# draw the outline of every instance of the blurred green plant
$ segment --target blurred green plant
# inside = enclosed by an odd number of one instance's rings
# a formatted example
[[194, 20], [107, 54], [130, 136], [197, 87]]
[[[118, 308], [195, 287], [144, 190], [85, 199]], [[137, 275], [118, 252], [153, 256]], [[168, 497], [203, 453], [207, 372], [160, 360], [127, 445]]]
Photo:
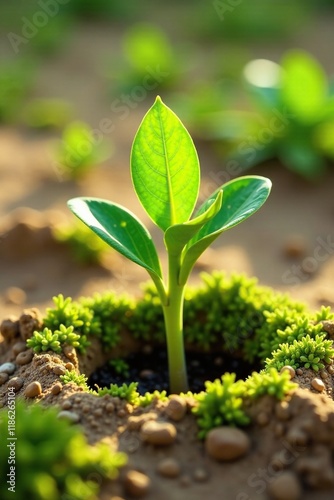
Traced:
[[65, 178], [77, 180], [83, 177], [93, 168], [103, 161], [109, 156], [109, 152], [104, 144], [96, 141], [91, 128], [85, 123], [80, 121], [76, 121], [69, 124], [63, 132], [62, 139], [55, 153], [58, 173]]
[[40, 98], [38, 99], [34, 99], [28, 102], [24, 107], [22, 111], [22, 122], [29, 127], [39, 129], [62, 129], [69, 122], [72, 115], [72, 106], [67, 102], [60, 99], [46, 99]]
[[[145, 94], [154, 89], [171, 86], [176, 80], [181, 71], [180, 58], [180, 52], [176, 53], [170, 41], [164, 31], [156, 25], [147, 23], [141, 23], [131, 26], [125, 33], [122, 40], [122, 52], [123, 56], [120, 61], [113, 61], [111, 70], [107, 71], [107, 77], [113, 81], [113, 92], [115, 85], [121, 91], [128, 92], [134, 101], [141, 101], [145, 98]], [[137, 87], [141, 88], [140, 95]]]
[[[100, 475], [101, 479], [115, 479], [118, 475], [119, 469], [126, 464], [127, 458], [125, 454], [112, 450], [109, 444], [101, 442], [93, 446], [88, 445], [80, 427], [71, 425], [67, 420], [58, 418], [59, 410], [52, 408], [46, 409], [37, 404], [28, 407], [20, 401], [16, 401], [15, 407], [11, 410], [15, 416], [15, 429], [14, 433], [16, 440], [7, 440], [3, 437], [8, 435], [8, 420], [9, 412], [8, 408], [1, 410], [0, 415], [0, 433], [2, 437], [0, 447], [0, 465], [4, 478], [0, 484], [0, 495], [3, 500], [9, 500], [13, 498], [41, 500], [60, 500], [66, 498], [70, 498], [74, 500], [97, 500], [99, 491], [99, 483], [89, 480], [89, 475], [94, 472]], [[10, 472], [14, 480], [14, 493], [8, 489], [10, 485], [6, 481], [11, 479]], [[13, 445], [13, 453], [9, 454], [8, 443]], [[13, 458], [14, 462], [9, 463], [9, 457]]]
[[78, 220], [70, 224], [56, 226], [53, 230], [53, 233], [56, 240], [69, 246], [70, 249], [74, 258], [78, 263], [88, 265], [101, 263], [103, 256], [106, 252], [110, 252], [110, 247], [97, 236], [89, 230], [89, 228]]
[[21, 110], [22, 105], [32, 83], [33, 67], [30, 61], [16, 60], [2, 63], [0, 69], [0, 123], [7, 124], [12, 122], [16, 122]]
[[251, 61], [244, 69], [245, 87], [248, 109], [240, 110], [225, 110], [207, 116], [206, 125], [207, 138], [224, 143], [226, 152], [226, 144], [229, 144], [230, 153], [229, 158], [239, 165], [239, 173], [264, 161], [276, 158], [287, 168], [308, 179], [317, 179], [326, 172], [327, 160], [334, 160], [334, 89], [320, 64], [309, 54], [300, 50], [293, 50], [285, 53], [280, 65], [264, 59]]

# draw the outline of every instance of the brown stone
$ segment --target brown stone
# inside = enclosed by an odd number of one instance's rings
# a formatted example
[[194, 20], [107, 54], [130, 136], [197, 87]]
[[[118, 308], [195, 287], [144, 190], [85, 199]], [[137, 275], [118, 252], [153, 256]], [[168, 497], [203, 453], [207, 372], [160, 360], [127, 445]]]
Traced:
[[24, 380], [20, 377], [14, 377], [10, 379], [10, 386], [14, 388], [15, 392], [19, 391], [22, 387], [24, 383]]
[[316, 390], [319, 392], [323, 392], [325, 389], [325, 385], [323, 381], [319, 378], [315, 377], [311, 382], [311, 386]]
[[178, 421], [182, 420], [186, 414], [187, 410], [187, 405], [185, 399], [180, 396], [176, 395], [172, 395], [169, 397], [169, 401], [166, 407], [166, 413], [171, 420]]
[[34, 331], [41, 330], [42, 326], [42, 316], [40, 312], [37, 308], [32, 308], [30, 309], [25, 309], [19, 319], [19, 327], [21, 338], [25, 341], [33, 335]]
[[3, 320], [0, 326], [0, 332], [4, 339], [7, 341], [11, 340], [19, 335], [19, 323], [17, 319], [13, 316], [11, 316], [7, 319]]
[[59, 394], [62, 390], [62, 384], [59, 382], [58, 382], [54, 384], [51, 389], [51, 393], [54, 395], [55, 395]]
[[25, 396], [31, 398], [33, 398], [40, 395], [42, 393], [42, 389], [41, 385], [39, 381], [33, 381], [27, 386], [24, 392]]
[[300, 500], [302, 497], [302, 491], [300, 483], [296, 475], [291, 471], [284, 471], [274, 478], [268, 485], [268, 492], [271, 499], [276, 500]]
[[126, 490], [129, 495], [136, 497], [142, 497], [146, 495], [149, 491], [151, 482], [148, 476], [140, 472], [133, 470], [131, 470], [126, 473], [124, 480], [124, 485]]
[[165, 477], [172, 478], [178, 477], [180, 475], [181, 469], [179, 462], [174, 458], [173, 457], [169, 457], [164, 459], [160, 461], [157, 467], [157, 472], [161, 475]]
[[223, 426], [210, 430], [206, 438], [205, 447], [209, 456], [219, 461], [232, 461], [243, 457], [248, 451], [250, 447], [250, 440], [247, 434], [239, 429], [225, 426]]
[[177, 433], [175, 426], [171, 423], [154, 421], [145, 422], [141, 428], [141, 436], [143, 440], [151, 444], [156, 445], [165, 446], [173, 444], [175, 441]]

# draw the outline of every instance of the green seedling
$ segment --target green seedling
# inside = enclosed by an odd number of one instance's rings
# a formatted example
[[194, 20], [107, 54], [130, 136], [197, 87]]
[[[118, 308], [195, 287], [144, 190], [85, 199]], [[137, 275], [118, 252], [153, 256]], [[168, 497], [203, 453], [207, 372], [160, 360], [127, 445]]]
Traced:
[[191, 219], [199, 194], [200, 174], [199, 160], [191, 137], [177, 116], [157, 97], [155, 102], [145, 116], [138, 130], [133, 143], [131, 155], [131, 172], [133, 185], [140, 202], [152, 220], [164, 233], [164, 241], [168, 256], [168, 278], [164, 279], [157, 251], [150, 234], [146, 228], [135, 215], [122, 206], [102, 199], [83, 197], [71, 199], [68, 203], [70, 210], [115, 250], [147, 270], [157, 289], [163, 310], [166, 332], [170, 382], [170, 391], [174, 393], [186, 392], [188, 387], [183, 336], [183, 308], [185, 287], [192, 269], [198, 258], [221, 233], [245, 220], [260, 208], [269, 196], [272, 183], [266, 178], [255, 176], [246, 176], [233, 180], [218, 188], [200, 207]]

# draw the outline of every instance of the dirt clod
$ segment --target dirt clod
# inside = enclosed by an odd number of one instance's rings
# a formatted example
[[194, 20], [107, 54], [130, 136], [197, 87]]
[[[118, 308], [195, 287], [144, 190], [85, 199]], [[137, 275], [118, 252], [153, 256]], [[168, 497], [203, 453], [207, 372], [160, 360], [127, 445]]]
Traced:
[[25, 341], [30, 338], [33, 334], [35, 330], [37, 331], [41, 329], [42, 325], [42, 316], [40, 312], [37, 308], [31, 308], [29, 309], [25, 309], [19, 319], [19, 329], [22, 340]]
[[176, 438], [177, 432], [175, 427], [173, 424], [165, 422], [149, 421], [145, 422], [141, 428], [141, 436], [143, 440], [151, 444], [161, 446], [165, 446], [173, 444]]
[[151, 484], [150, 478], [146, 475], [140, 472], [133, 470], [129, 470], [125, 476], [124, 481], [124, 485], [126, 490], [129, 495], [136, 497], [141, 497], [145, 496], [148, 492], [150, 487], [150, 482]]
[[19, 341], [14, 344], [12, 348], [13, 354], [16, 356], [20, 353], [24, 352], [27, 348], [26, 343], [22, 341]]
[[61, 365], [57, 365], [52, 368], [53, 373], [55, 373], [57, 375], [64, 375], [66, 373], [66, 369], [65, 366]]
[[15, 361], [18, 365], [25, 365], [31, 362], [33, 358], [34, 354], [34, 353], [32, 349], [28, 349], [18, 354]]
[[19, 323], [17, 319], [13, 316], [11, 316], [7, 319], [3, 320], [0, 326], [0, 332], [2, 336], [6, 341], [10, 341], [11, 340], [19, 335]]
[[221, 426], [211, 430], [208, 434], [206, 439], [205, 446], [208, 455], [218, 461], [232, 461], [240, 458], [248, 452], [250, 447], [250, 441], [248, 435], [244, 432], [237, 428], [233, 428], [225, 426]]
[[31, 398], [33, 398], [40, 395], [42, 392], [42, 387], [39, 381], [33, 381], [27, 386], [24, 392], [25, 396]]
[[274, 500], [297, 500], [301, 499], [302, 492], [300, 483], [297, 477], [293, 472], [289, 471], [284, 471], [272, 480], [272, 481], [268, 486], [268, 490], [270, 497]]
[[9, 377], [8, 373], [4, 372], [0, 373], [0, 385], [2, 385], [8, 381]]

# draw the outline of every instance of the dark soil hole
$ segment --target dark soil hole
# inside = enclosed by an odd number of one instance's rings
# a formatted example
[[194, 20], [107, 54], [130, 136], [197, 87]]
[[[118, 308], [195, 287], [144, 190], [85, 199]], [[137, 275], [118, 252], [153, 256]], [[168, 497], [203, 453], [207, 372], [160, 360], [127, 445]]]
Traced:
[[[133, 353], [122, 359], [130, 366], [127, 375], [117, 373], [114, 367], [109, 362], [92, 373], [88, 380], [88, 384], [92, 389], [96, 389], [96, 384], [99, 388], [108, 387], [112, 384], [122, 385], [124, 383], [138, 382], [138, 392], [143, 395], [147, 392], [160, 391], [165, 390], [169, 393], [168, 368], [167, 353], [164, 348], [147, 346], [144, 350]], [[189, 385], [189, 389], [195, 393], [199, 392], [205, 388], [204, 382], [208, 380], [212, 381], [220, 377], [226, 372], [235, 372], [237, 379], [244, 379], [255, 370], [258, 371], [259, 367], [250, 364], [241, 359], [237, 359], [223, 354], [208, 352], [187, 351], [186, 355]]]

